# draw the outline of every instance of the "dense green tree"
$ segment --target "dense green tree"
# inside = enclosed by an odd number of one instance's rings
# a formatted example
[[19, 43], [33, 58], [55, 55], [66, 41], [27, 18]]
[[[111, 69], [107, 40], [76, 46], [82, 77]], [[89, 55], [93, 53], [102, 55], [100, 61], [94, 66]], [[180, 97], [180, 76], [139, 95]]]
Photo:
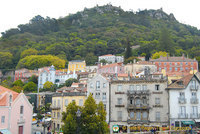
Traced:
[[38, 51], [36, 49], [30, 48], [26, 50], [25, 50], [21, 53], [20, 57], [23, 58], [27, 56], [33, 55], [37, 55], [38, 53]]
[[13, 61], [12, 63], [13, 55], [9, 52], [0, 52], [0, 69], [5, 69], [12, 68], [12, 67]]
[[100, 64], [101, 62], [104, 66], [107, 62], [108, 63], [105, 59], [100, 60]]
[[129, 57], [127, 60], [126, 58], [124, 62], [125, 64], [129, 63], [133, 63], [135, 59], [136, 62], [140, 60], [136, 57], [132, 56], [133, 57]]
[[131, 48], [129, 39], [127, 37], [126, 44], [126, 48], [124, 58], [127, 59], [132, 56]]
[[167, 27], [166, 29], [165, 27], [161, 29], [161, 32], [159, 40], [160, 48], [162, 51], [165, 51], [172, 54], [174, 53], [174, 48], [173, 50], [174, 45], [172, 44], [174, 44], [172, 39], [170, 35], [170, 33], [167, 29]]
[[79, 126], [78, 126], [77, 122], [77, 118], [76, 113], [79, 107], [76, 105], [75, 101], [72, 101], [66, 108], [66, 112], [63, 112], [62, 115], [63, 115], [62, 117], [62, 121], [64, 124], [62, 127], [63, 132], [66, 134], [76, 134], [77, 130], [77, 127], [81, 127]]
[[24, 90], [23, 87], [19, 86], [14, 86], [10, 89], [18, 93], [20, 93]]
[[98, 57], [97, 59], [97, 55], [96, 57], [93, 53], [88, 53], [85, 58], [86, 64], [87, 65], [95, 65], [95, 62], [96, 64]]
[[34, 69], [43, 67], [48, 66], [54, 65], [57, 69], [62, 68], [66, 67], [65, 66], [65, 61], [55, 56], [49, 55], [30, 55], [32, 56], [28, 56], [20, 60], [16, 68], [18, 69], [23, 68]]
[[79, 81], [77, 79], [71, 78], [65, 81], [65, 86], [69, 87], [73, 84], [71, 83], [77, 83]]
[[152, 59], [157, 59], [161, 57], [159, 56], [166, 57], [167, 56], [167, 52], [163, 51], [158, 51], [160, 52], [157, 52], [152, 55]]
[[35, 82], [33, 83], [38, 84], [38, 77], [36, 75], [32, 75], [29, 79], [28, 82]]
[[28, 83], [23, 86], [25, 87], [23, 87], [25, 92], [36, 92], [37, 90], [37, 85], [33, 82], [28, 82]]
[[12, 85], [15, 86], [23, 87], [24, 83], [20, 80], [16, 80], [15, 83], [14, 81]]

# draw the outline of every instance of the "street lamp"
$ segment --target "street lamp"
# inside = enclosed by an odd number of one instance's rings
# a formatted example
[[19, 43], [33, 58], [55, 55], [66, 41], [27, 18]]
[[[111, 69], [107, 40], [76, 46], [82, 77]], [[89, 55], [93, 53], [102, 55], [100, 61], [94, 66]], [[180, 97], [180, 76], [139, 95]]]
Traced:
[[79, 127], [80, 122], [81, 112], [79, 108], [78, 109], [76, 113], [77, 119], [77, 132], [75, 133], [80, 134], [80, 125]]

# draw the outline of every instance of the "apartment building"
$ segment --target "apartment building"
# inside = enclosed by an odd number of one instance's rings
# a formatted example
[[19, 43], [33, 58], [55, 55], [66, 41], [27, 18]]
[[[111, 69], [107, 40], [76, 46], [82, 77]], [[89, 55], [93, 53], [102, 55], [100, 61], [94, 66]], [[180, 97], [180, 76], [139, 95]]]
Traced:
[[119, 126], [119, 131], [122, 132], [128, 133], [138, 131], [132, 128], [140, 126], [160, 126], [158, 127], [166, 126], [169, 124], [168, 120], [169, 116], [168, 111], [168, 94], [166, 90], [167, 86], [167, 78], [162, 76], [163, 75], [155, 75], [157, 76], [151, 75], [146, 75], [145, 77], [141, 77], [139, 78], [133, 77], [128, 80], [113, 80], [111, 81], [110, 92], [110, 110], [109, 114], [110, 118], [110, 133], [112, 133], [112, 126], [117, 125]]
[[167, 88], [169, 92], [169, 104], [170, 122], [171, 126], [179, 127], [183, 127], [192, 125], [196, 125], [199, 126], [200, 118], [200, 105], [199, 101], [200, 93], [200, 81], [196, 74], [191, 74], [184, 77], [169, 85], [169, 87]]

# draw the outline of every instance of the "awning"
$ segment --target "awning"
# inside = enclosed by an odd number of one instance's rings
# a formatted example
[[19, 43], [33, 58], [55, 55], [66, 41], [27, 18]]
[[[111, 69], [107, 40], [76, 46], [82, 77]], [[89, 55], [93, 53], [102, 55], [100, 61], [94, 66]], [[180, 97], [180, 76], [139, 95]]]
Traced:
[[0, 132], [4, 134], [11, 134], [11, 132], [7, 129], [0, 129]]
[[185, 125], [191, 125], [196, 123], [193, 121], [183, 121], [181, 122]]
[[200, 119], [195, 119], [195, 122], [200, 122]]

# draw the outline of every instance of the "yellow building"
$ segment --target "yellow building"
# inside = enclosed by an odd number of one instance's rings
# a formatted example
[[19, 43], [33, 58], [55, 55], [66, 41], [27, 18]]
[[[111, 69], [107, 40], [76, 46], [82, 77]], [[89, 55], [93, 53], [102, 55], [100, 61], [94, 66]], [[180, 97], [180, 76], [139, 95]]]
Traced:
[[66, 112], [66, 106], [73, 101], [77, 102], [76, 103], [76, 105], [83, 106], [84, 103], [86, 99], [86, 93], [84, 92], [64, 92], [62, 93], [55, 93], [52, 98], [52, 103], [51, 107], [52, 111], [52, 130], [55, 130], [56, 131], [60, 129], [63, 124], [61, 120], [62, 120], [62, 112]]
[[68, 71], [75, 71], [73, 70], [77, 71], [80, 71], [85, 72], [86, 70], [86, 65], [85, 61], [81, 60], [71, 60], [73, 61], [69, 61], [68, 67]]

